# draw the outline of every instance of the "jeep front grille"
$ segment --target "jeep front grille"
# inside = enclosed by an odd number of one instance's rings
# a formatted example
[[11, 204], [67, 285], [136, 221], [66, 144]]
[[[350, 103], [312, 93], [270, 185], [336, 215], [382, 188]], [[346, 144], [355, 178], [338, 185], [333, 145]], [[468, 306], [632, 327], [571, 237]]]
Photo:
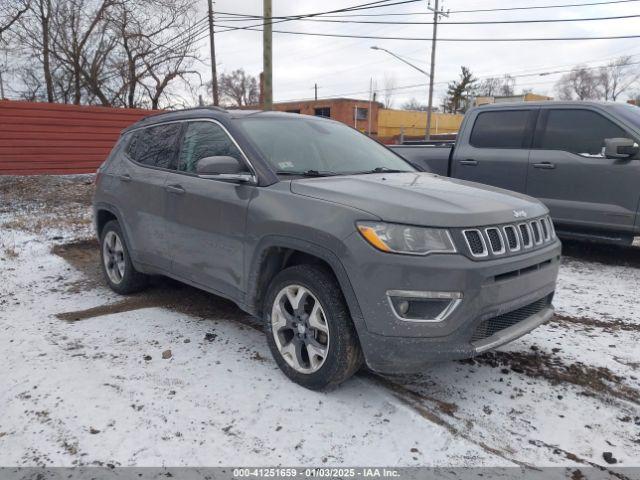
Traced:
[[520, 240], [515, 226], [509, 225], [503, 228], [508, 245], [510, 251], [514, 252], [520, 250]]
[[483, 237], [481, 232], [478, 230], [467, 230], [463, 232], [468, 246], [473, 256], [478, 257], [482, 257], [488, 255], [486, 244]]
[[547, 215], [528, 222], [498, 226], [468, 229], [463, 230], [462, 234], [470, 255], [475, 258], [489, 258], [502, 255], [509, 255], [533, 249], [551, 243], [555, 237], [551, 220]]
[[498, 228], [489, 228], [485, 230], [485, 232], [489, 241], [489, 245], [493, 254], [498, 255], [505, 253], [506, 249], [503, 241], [502, 236]]
[[530, 248], [532, 247], [532, 243], [530, 229], [528, 225], [526, 224], [520, 224], [519, 226], [521, 237], [523, 241], [523, 247], [526, 248]]

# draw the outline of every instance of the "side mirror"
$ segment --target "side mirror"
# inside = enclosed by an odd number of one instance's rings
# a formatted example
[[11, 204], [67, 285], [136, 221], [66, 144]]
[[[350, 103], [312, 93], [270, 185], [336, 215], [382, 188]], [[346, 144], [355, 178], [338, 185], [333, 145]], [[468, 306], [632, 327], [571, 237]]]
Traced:
[[254, 177], [238, 159], [230, 156], [214, 156], [202, 158], [198, 161], [196, 167], [196, 172], [200, 178], [213, 179], [231, 181], [241, 183], [250, 183], [254, 181]]
[[605, 140], [604, 154], [606, 158], [615, 159], [626, 159], [634, 157], [640, 152], [640, 147], [634, 140], [626, 138], [610, 138]]

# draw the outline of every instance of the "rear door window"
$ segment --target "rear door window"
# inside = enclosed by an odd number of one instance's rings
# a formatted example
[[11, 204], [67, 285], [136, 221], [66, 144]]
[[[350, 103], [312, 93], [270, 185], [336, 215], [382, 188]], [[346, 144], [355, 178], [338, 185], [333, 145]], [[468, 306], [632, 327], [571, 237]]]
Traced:
[[189, 123], [185, 132], [180, 152], [178, 166], [178, 170], [187, 173], [195, 173], [197, 162], [203, 158], [215, 156], [229, 156], [237, 159], [243, 163], [243, 158], [241, 152], [223, 128], [215, 123], [202, 121]]
[[167, 169], [171, 168], [175, 160], [177, 153], [177, 145], [181, 128], [181, 123], [172, 123], [142, 129], [134, 133], [127, 150], [129, 157], [141, 164], [153, 167]]
[[601, 155], [605, 138], [619, 138], [629, 136], [624, 130], [605, 117], [596, 112], [582, 109], [552, 109], [547, 112], [546, 124], [535, 144], [536, 148], [547, 150], [559, 150], [584, 155]]
[[530, 111], [528, 110], [502, 110], [504, 111], [484, 112], [479, 114], [474, 124], [470, 140], [471, 145], [478, 148], [506, 148], [519, 149], [524, 147], [525, 137]]

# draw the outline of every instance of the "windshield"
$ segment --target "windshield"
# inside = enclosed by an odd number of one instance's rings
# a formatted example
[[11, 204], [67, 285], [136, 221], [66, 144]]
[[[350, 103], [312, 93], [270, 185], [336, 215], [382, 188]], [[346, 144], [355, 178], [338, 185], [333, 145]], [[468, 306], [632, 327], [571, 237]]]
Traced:
[[241, 127], [249, 139], [276, 171], [281, 174], [312, 173], [319, 175], [364, 173], [375, 171], [416, 171], [411, 165], [370, 138], [341, 123], [302, 117], [280, 118], [255, 116], [239, 120]]
[[635, 106], [627, 104], [622, 104], [616, 105], [613, 108], [617, 114], [634, 127], [638, 130], [640, 130], [640, 107]]

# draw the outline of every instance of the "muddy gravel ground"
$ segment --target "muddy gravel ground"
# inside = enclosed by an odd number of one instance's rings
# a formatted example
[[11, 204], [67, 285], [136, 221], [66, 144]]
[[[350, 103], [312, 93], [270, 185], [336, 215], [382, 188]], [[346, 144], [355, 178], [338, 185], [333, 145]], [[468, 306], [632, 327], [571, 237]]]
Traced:
[[364, 371], [332, 393], [309, 392], [290, 383], [278, 370], [267, 349], [260, 323], [228, 301], [167, 279], [155, 278], [149, 291], [121, 298], [105, 288], [98, 266], [98, 248], [91, 231], [92, 176], [0, 177], [0, 330], [0, 465], [59, 466], [84, 465], [186, 466], [255, 465], [533, 466], [562, 466], [573, 472], [592, 465], [625, 479], [615, 468], [640, 465], [640, 305], [636, 295], [640, 284], [640, 249], [566, 243], [556, 299], [557, 314], [549, 323], [506, 347], [470, 360], [433, 365], [419, 375], [387, 377]]

